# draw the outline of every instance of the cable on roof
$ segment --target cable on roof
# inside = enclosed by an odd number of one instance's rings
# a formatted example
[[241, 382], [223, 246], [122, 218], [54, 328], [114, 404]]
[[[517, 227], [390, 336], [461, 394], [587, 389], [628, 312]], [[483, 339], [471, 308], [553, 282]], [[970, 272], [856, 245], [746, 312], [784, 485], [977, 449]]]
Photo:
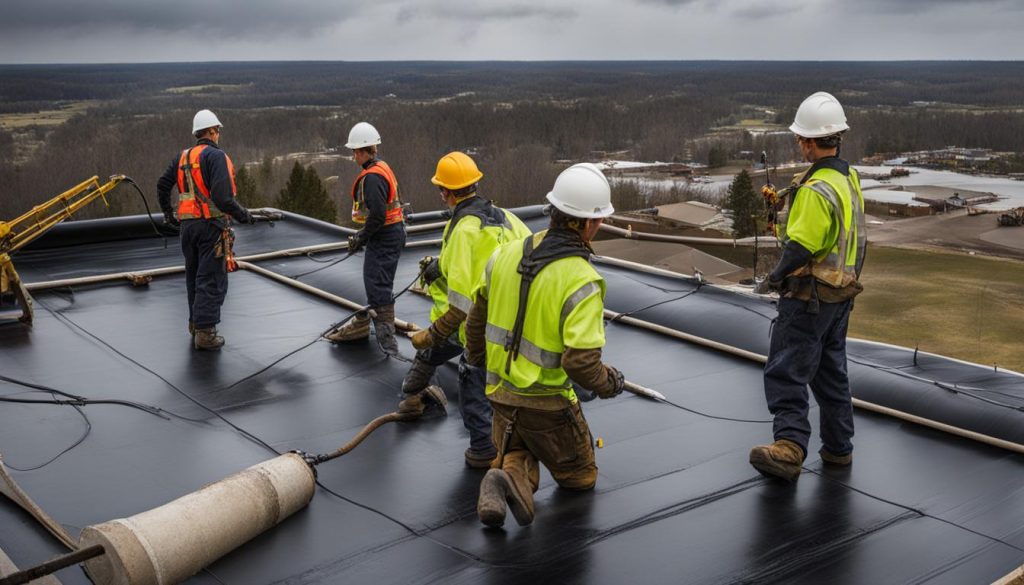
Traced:
[[700, 287], [699, 287], [680, 296], [661, 301], [639, 308], [628, 311], [623, 313], [619, 313], [608, 320], [608, 324], [611, 324], [624, 317], [628, 317], [652, 308], [672, 302], [684, 299], [700, 291]]
[[[324, 270], [345, 261], [356, 254], [357, 250], [350, 250], [347, 254], [335, 260], [329, 261], [323, 266], [301, 273], [292, 276], [289, 278], [295, 279]], [[311, 257], [309, 252], [305, 256]]]
[[[1015, 405], [988, 398], [974, 392], [993, 392], [984, 389], [944, 382], [915, 375], [897, 368], [847, 356], [849, 361], [880, 371], [888, 372], [901, 377], [932, 385], [950, 392], [972, 398], [991, 405], [1016, 411], [1024, 412], [1024, 405]], [[1005, 393], [1000, 393], [1011, 397]]]
[[[24, 468], [16, 467], [8, 462], [4, 465], [11, 469], [22, 472], [34, 471], [42, 468], [52, 463], [84, 442], [92, 430], [92, 424], [88, 417], [79, 405], [66, 402], [76, 410], [85, 424], [85, 430], [76, 441], [43, 463], [35, 466]], [[15, 402], [20, 400], [12, 399], [5, 399], [1, 401], [8, 402]]]
[[765, 424], [773, 423], [773, 420], [733, 418], [718, 415], [714, 415], [693, 409], [667, 399], [659, 400], [659, 401], [687, 412], [703, 417], [711, 419], [742, 423]]
[[[58, 319], [87, 335], [131, 363], [148, 372], [190, 401], [217, 418], [251, 442], [277, 455], [284, 454], [254, 434], [234, 423], [218, 412], [187, 393], [157, 372], [120, 351], [101, 338], [86, 329], [71, 319], [50, 308], [45, 303], [36, 301]], [[459, 555], [469, 558], [475, 557], [453, 546], [438, 540], [426, 533], [422, 533], [398, 519], [382, 511], [342, 495], [316, 480], [317, 485], [326, 492], [353, 505], [378, 515], [396, 524], [415, 536], [426, 538]], [[419, 279], [422, 274], [420, 272], [413, 281], [392, 298], [396, 299], [407, 292]], [[341, 324], [358, 314], [357, 310], [340, 322]], [[309, 343], [288, 355], [292, 355], [313, 344]]]
[[[130, 407], [169, 420], [173, 417], [190, 422], [201, 423], [205, 421], [184, 416], [163, 409], [159, 407], [139, 402], [117, 399], [95, 399], [70, 393], [51, 387], [8, 377], [0, 374], [0, 381], [29, 388], [35, 391], [49, 393], [55, 395], [53, 400], [24, 399], [7, 396], [0, 397], [0, 401], [4, 402], [34, 404], [46, 404], [80, 406], [97, 405], [116, 405]], [[62, 400], [56, 399], [57, 394], [68, 400]]]
[[163, 233], [161, 232], [153, 219], [151, 211], [146, 198], [143, 192], [136, 182], [131, 177], [125, 176], [122, 180], [132, 185], [139, 195], [146, 210], [146, 214], [155, 232], [163, 241], [163, 245], [166, 250], [167, 247], [167, 240]]

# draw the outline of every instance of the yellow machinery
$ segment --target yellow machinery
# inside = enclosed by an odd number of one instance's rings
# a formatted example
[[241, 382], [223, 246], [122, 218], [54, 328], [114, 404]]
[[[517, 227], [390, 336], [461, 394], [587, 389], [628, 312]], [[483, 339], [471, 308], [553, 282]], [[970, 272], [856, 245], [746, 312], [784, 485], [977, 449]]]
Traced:
[[31, 324], [33, 318], [32, 299], [17, 273], [12, 260], [12, 255], [17, 251], [44, 234], [52, 228], [98, 198], [102, 198], [105, 205], [109, 206], [105, 195], [126, 179], [125, 175], [112, 175], [106, 183], [100, 184], [98, 176], [94, 176], [9, 222], [0, 221], [0, 294], [14, 293], [22, 309], [21, 322]]

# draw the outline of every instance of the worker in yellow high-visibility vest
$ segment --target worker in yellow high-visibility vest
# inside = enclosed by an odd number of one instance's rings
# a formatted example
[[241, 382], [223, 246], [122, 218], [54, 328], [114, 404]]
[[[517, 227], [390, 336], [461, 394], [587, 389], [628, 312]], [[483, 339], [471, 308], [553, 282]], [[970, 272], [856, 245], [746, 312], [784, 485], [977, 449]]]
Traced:
[[[478, 194], [478, 187], [483, 175], [471, 157], [461, 152], [451, 152], [440, 159], [431, 182], [438, 187], [441, 196], [452, 214], [443, 231], [441, 248], [437, 258], [424, 258], [423, 278], [434, 301], [430, 316], [432, 324], [412, 337], [412, 344], [418, 351], [401, 388], [406, 395], [417, 395], [428, 387], [437, 367], [462, 354], [465, 341], [465, 321], [472, 305], [471, 298], [492, 252], [502, 244], [520, 240], [532, 234], [525, 224], [511, 212], [500, 208]], [[458, 404], [464, 425], [470, 436], [470, 444], [464, 454], [466, 465], [476, 468], [488, 468], [496, 453], [491, 437], [491, 407], [485, 395], [483, 370], [467, 364], [464, 357], [460, 357], [458, 378], [459, 396]]]
[[605, 282], [588, 261], [592, 251], [589, 244], [604, 219], [613, 212], [608, 181], [597, 166], [583, 162], [561, 172], [547, 198], [551, 205], [550, 229], [518, 242], [504, 245], [491, 256], [477, 291], [467, 325], [467, 360], [471, 365], [486, 366], [486, 391], [493, 407], [493, 439], [499, 454], [481, 483], [478, 505], [479, 519], [488, 526], [502, 526], [509, 507], [520, 526], [532, 523], [534, 515], [533, 495], [539, 483], [538, 462], [544, 464], [560, 487], [575, 490], [592, 490], [598, 478], [592, 438], [573, 384], [608, 399], [622, 392], [625, 382], [621, 372], [602, 363], [601, 349], [605, 343], [603, 320]]
[[815, 396], [819, 411], [822, 446], [819, 452], [824, 464], [844, 466], [852, 464], [853, 415], [845, 346], [852, 299], [864, 289], [858, 281], [865, 256], [866, 240], [863, 197], [856, 171], [838, 155], [842, 136], [849, 128], [841, 104], [829, 93], [819, 92], [808, 97], [799, 108], [790, 129], [796, 136], [803, 158], [813, 166], [796, 179], [786, 213], [783, 256], [756, 292], [779, 291], [778, 317], [772, 330], [769, 353], [764, 372], [764, 385], [767, 402], [774, 419], [774, 443], [752, 448], [749, 462], [762, 473], [792, 481], [798, 477], [807, 454], [811, 428], [808, 419], [808, 385]]

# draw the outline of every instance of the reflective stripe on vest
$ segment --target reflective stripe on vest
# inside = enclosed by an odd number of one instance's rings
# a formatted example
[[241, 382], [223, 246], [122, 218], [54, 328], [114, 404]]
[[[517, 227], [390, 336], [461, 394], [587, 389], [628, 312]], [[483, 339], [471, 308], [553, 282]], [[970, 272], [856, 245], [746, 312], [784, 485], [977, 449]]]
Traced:
[[[224, 213], [212, 202], [210, 191], [203, 178], [200, 166], [200, 156], [209, 145], [202, 144], [191, 148], [183, 150], [179, 160], [177, 175], [177, 185], [179, 193], [179, 200], [177, 214], [179, 220], [194, 219], [210, 219], [223, 217]], [[230, 158], [225, 153], [225, 157], [232, 186], [232, 197], [236, 194], [234, 166]]]
[[[856, 176], [853, 170], [847, 178], [835, 171], [826, 171], [808, 181], [803, 187], [812, 190], [829, 203], [834, 217], [838, 224], [838, 236], [835, 244], [824, 256], [814, 258], [811, 264], [810, 272], [817, 280], [836, 288], [844, 288], [857, 281], [865, 254], [866, 236], [863, 199]], [[805, 267], [793, 272], [793, 276], [803, 276], [808, 273]], [[849, 227], [846, 223], [847, 204], [852, 204]], [[842, 184], [835, 184], [841, 179]]]
[[[603, 294], [600, 277], [585, 259], [574, 257], [564, 258], [553, 262], [538, 274], [530, 289], [527, 314], [517, 356], [511, 362], [510, 372], [505, 371], [510, 352], [507, 346], [518, 310], [520, 275], [517, 269], [524, 250], [518, 241], [499, 249], [489, 260], [485, 271], [485, 282], [481, 295], [489, 299], [486, 330], [487, 366], [487, 393], [491, 394], [499, 388], [524, 396], [540, 396], [561, 395], [571, 403], [578, 402], [571, 381], [561, 365], [565, 322], [576, 307], [595, 294]], [[601, 328], [601, 316], [596, 316], [596, 327]]]
[[[479, 216], [463, 214], [448, 221], [438, 257], [438, 265], [441, 276], [430, 285], [429, 292], [433, 302], [430, 313], [431, 322], [436, 321], [452, 307], [468, 315], [472, 307], [472, 297], [480, 283], [480, 277], [493, 252], [503, 244], [521, 239], [531, 235], [529, 228], [511, 212], [502, 210], [503, 222], [484, 223]], [[458, 337], [461, 343], [465, 344], [465, 320], [458, 328]], [[492, 207], [494, 211], [500, 208]]]
[[362, 170], [353, 183], [351, 196], [353, 200], [352, 219], [356, 223], [365, 224], [369, 215], [365, 202], [363, 179], [370, 174], [375, 174], [384, 178], [389, 187], [384, 226], [404, 221], [402, 206], [398, 191], [398, 182], [391, 168], [383, 161], [376, 161], [373, 165]]

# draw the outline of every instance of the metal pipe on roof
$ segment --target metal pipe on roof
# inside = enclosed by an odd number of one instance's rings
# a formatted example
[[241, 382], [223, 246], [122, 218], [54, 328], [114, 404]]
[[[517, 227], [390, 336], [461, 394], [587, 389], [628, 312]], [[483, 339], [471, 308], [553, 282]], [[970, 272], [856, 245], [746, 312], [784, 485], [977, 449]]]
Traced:
[[625, 229], [605, 224], [601, 224], [600, 229], [629, 239], [691, 244], [718, 245], [753, 247], [781, 247], [779, 240], [775, 238], [741, 238], [737, 239], [721, 238], [710, 238], [691, 236], [677, 236], [662, 234], [656, 234]]
[[[71, 286], [77, 286], [121, 280], [126, 280], [136, 283], [155, 277], [184, 272], [185, 266], [174, 266], [147, 270], [115, 273], [109, 274], [38, 282], [26, 284], [26, 288], [31, 292]], [[272, 259], [298, 256], [313, 253], [329, 251], [344, 250], [348, 248], [347, 242], [337, 242], [303, 247], [293, 248], [258, 254], [237, 257], [236, 261], [254, 262]], [[441, 245], [441, 239], [406, 242], [405, 248], [413, 248], [435, 246]]]
[[[852, 405], [858, 408], [885, 415], [909, 422], [1013, 452], [1024, 454], [1024, 445], [957, 427], [852, 397]], [[622, 323], [682, 340], [763, 364], [767, 362], [767, 356], [690, 334], [653, 323], [605, 310], [605, 316]]]
[[[341, 297], [299, 281], [255, 265], [249, 262], [238, 260], [239, 268], [247, 270], [311, 294], [352, 310], [361, 310], [365, 307], [354, 301]], [[420, 330], [416, 324], [396, 318], [395, 323], [396, 327], [409, 331]]]

